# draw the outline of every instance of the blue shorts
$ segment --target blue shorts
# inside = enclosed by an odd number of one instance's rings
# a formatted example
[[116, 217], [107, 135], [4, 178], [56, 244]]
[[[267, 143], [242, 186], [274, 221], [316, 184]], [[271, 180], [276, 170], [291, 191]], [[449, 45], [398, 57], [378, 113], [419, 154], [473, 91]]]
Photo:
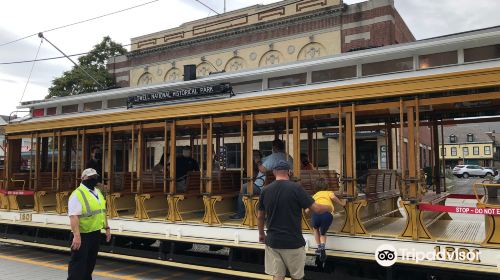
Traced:
[[314, 229], [319, 229], [320, 233], [320, 235], [326, 235], [327, 232], [331, 225], [333, 221], [333, 215], [329, 212], [325, 212], [327, 213], [319, 214], [312, 214], [312, 224]]

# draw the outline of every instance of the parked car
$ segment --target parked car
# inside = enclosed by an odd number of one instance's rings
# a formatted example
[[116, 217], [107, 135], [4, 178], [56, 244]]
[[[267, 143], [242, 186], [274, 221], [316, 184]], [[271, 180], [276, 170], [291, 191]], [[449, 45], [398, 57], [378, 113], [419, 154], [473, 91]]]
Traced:
[[477, 176], [482, 177], [489, 176], [493, 176], [495, 173], [492, 169], [486, 168], [476, 165], [458, 165], [454, 167], [453, 172], [454, 175], [460, 178], [463, 177], [463, 178], [467, 178], [471, 176]]
[[493, 170], [494, 171], [494, 175], [498, 175], [498, 169], [495, 167], [484, 167], [484, 168]]

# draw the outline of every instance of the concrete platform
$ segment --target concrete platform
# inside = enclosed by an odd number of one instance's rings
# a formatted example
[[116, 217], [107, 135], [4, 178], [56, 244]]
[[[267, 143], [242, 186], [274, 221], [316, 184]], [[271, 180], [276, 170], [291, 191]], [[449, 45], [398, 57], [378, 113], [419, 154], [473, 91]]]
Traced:
[[[42, 280], [46, 280], [67, 279], [67, 265], [69, 257], [69, 253], [65, 253], [45, 250], [23, 246], [0, 243], [0, 279], [7, 280], [33, 279]], [[215, 276], [183, 270], [179, 270], [139, 263], [120, 261], [104, 258], [99, 258], [93, 276], [93, 280], [109, 280], [113, 279], [134, 280], [173, 279], [199, 279], [208, 280], [223, 279], [223, 277], [218, 275]]]

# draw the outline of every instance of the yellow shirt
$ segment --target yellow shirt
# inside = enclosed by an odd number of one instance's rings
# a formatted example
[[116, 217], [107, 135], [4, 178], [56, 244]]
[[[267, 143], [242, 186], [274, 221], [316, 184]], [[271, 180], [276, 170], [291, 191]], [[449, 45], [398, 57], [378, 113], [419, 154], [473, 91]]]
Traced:
[[333, 201], [332, 203], [331, 197], [333, 193], [332, 191], [320, 191], [313, 195], [313, 199], [314, 199], [316, 203], [324, 205], [330, 206], [332, 210], [331, 209], [332, 213], [334, 209]]

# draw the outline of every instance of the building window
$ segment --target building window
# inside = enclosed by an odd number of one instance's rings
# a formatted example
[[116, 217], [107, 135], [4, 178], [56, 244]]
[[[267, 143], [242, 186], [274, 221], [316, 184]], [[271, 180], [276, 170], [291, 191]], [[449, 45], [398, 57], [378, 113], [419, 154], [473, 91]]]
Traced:
[[452, 147], [451, 150], [451, 156], [457, 156], [457, 148], [456, 147]]
[[353, 78], [357, 76], [357, 68], [354, 64], [354, 66], [350, 66], [338, 68], [324, 70], [318, 71], [313, 71], [312, 74], [312, 82], [314, 83], [328, 81], [342, 80], [344, 79]]
[[305, 73], [300, 73], [302, 74], [297, 74], [285, 76], [270, 78], [269, 77], [268, 84], [268, 88], [272, 89], [273, 88], [278, 88], [291, 86], [302, 85], [306, 84], [307, 74]]
[[62, 114], [73, 113], [78, 112], [78, 104], [73, 104], [75, 105], [70, 105], [62, 106], [62, 111], [61, 109]]
[[450, 134], [450, 143], [456, 143], [457, 139], [457, 137], [456, 136], [452, 134], [451, 136]]
[[447, 65], [456, 64], [458, 63], [458, 58], [457, 51], [452, 51], [448, 52], [445, 52], [419, 56], [419, 68], [422, 69]]
[[473, 155], [479, 155], [479, 147], [478, 146], [474, 146], [473, 149]]
[[385, 61], [365, 64], [362, 65], [362, 75], [365, 76], [380, 74], [396, 72], [412, 70], [413, 68], [413, 57], [408, 57], [410, 58], [405, 58]]
[[442, 155], [445, 156], [446, 156], [446, 149], [447, 151], [446, 147], [443, 147], [442, 150]]
[[498, 45], [494, 45], [472, 48], [468, 49], [464, 49], [464, 61], [467, 62], [479, 61], [484, 60], [495, 59], [500, 58], [500, 44], [496, 44]]
[[470, 134], [467, 134], [467, 142], [474, 142], [474, 135], [472, 133], [468, 133]]
[[46, 109], [46, 114], [47, 116], [56, 115], [56, 107], [51, 107]]
[[463, 155], [464, 157], [469, 156], [469, 148], [467, 147], [463, 147]]
[[98, 110], [102, 109], [102, 102], [100, 101], [94, 101], [96, 102], [92, 102], [84, 103], [84, 111], [86, 112], [91, 111]]
[[491, 155], [491, 147], [489, 146], [485, 146], [484, 149], [484, 154], [487, 155]]
[[231, 84], [232, 88], [234, 93], [239, 93], [257, 91], [261, 91], [262, 89], [262, 80], [252, 80], [254, 81], [249, 81], [238, 83]]
[[155, 165], [155, 147], [146, 147], [145, 166], [145, 171], [152, 171]]
[[240, 168], [241, 166], [241, 144], [239, 143], [232, 143], [228, 144], [225, 144], [226, 154], [226, 168]]
[[125, 98], [120, 98], [118, 99], [111, 99], [107, 101], [107, 108], [113, 108], [126, 107], [127, 105], [127, 99]]
[[[313, 154], [317, 155], [316, 163], [319, 168], [328, 168], [329, 164], [328, 157], [328, 139], [320, 139], [316, 140], [313, 140]], [[308, 141], [306, 140], [301, 140], [301, 153], [308, 154]], [[314, 155], [308, 155], [310, 161], [313, 162], [314, 158]]]

